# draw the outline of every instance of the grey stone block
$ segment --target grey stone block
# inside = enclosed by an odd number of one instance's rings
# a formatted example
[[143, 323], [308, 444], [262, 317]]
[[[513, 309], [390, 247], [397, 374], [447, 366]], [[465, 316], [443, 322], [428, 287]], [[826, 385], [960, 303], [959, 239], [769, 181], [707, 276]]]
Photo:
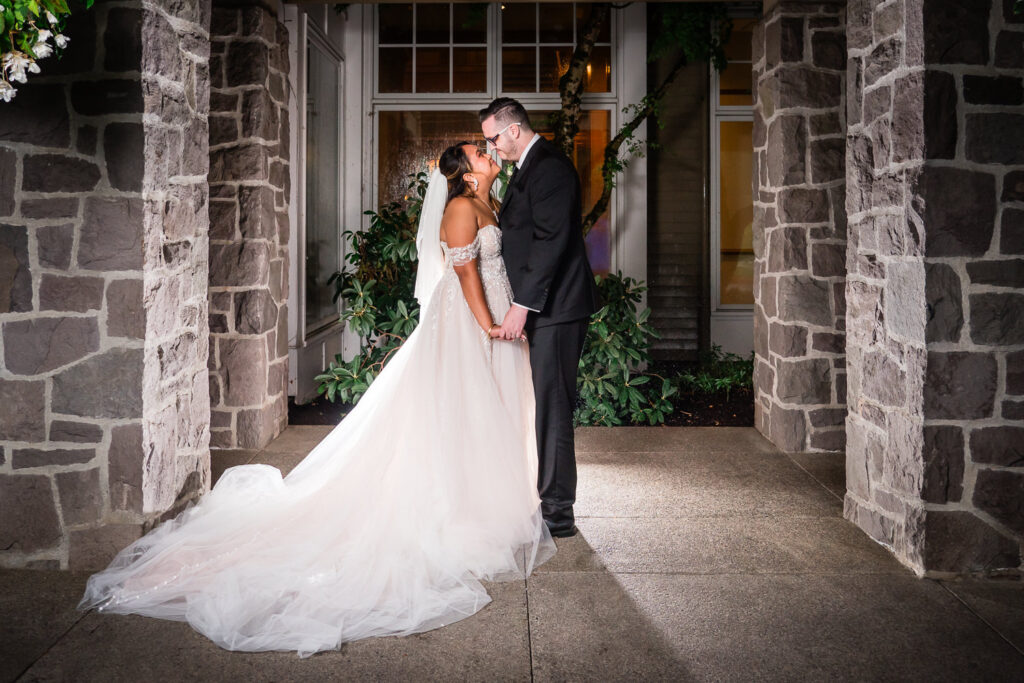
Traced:
[[[925, 529], [925, 541], [923, 549], [923, 564], [930, 570], [940, 572], [975, 573], [1020, 566], [1020, 549], [1018, 543], [1000, 533], [970, 512], [958, 511], [932, 510], [927, 513]], [[979, 472], [979, 477], [985, 472]]]
[[94, 522], [99, 519], [103, 511], [103, 497], [100, 489], [99, 468], [94, 468], [89, 470], [62, 472], [55, 475], [64, 524], [69, 526]]
[[49, 476], [18, 474], [0, 477], [0, 547], [9, 550], [28, 552], [46, 549], [56, 545], [61, 540], [61, 530]]
[[24, 449], [14, 449], [12, 456], [12, 468], [16, 470], [54, 465], [69, 465], [87, 463], [93, 460], [96, 455], [96, 448], [58, 449], [40, 449], [26, 448]]
[[41, 277], [39, 292], [39, 305], [41, 311], [65, 311], [84, 312], [101, 309], [105, 282], [102, 278], [92, 277], [61, 276], [45, 274]]
[[989, 56], [989, 36], [988, 25], [991, 8], [991, 0], [931, 0], [923, 11], [925, 44], [924, 58], [926, 63], [943, 64], [987, 64]]
[[41, 226], [35, 229], [36, 240], [40, 265], [61, 269], [67, 269], [70, 265], [74, 234], [74, 224], [69, 224], [51, 226]]
[[1024, 115], [1007, 113], [982, 113], [965, 115], [965, 155], [968, 160], [986, 164], [1019, 165], [1024, 164]]
[[97, 320], [92, 317], [38, 318], [11, 322], [3, 324], [4, 357], [7, 370], [13, 374], [30, 375], [47, 372], [80, 360], [99, 349], [99, 336]]
[[71, 197], [48, 197], [44, 199], [23, 199], [21, 205], [21, 215], [25, 218], [68, 218], [77, 217], [79, 200]]
[[112, 509], [134, 512], [142, 512], [143, 498], [143, 472], [145, 453], [143, 446], [143, 433], [141, 424], [118, 425], [112, 428], [108, 460], [108, 477]]
[[921, 175], [919, 189], [925, 204], [924, 220], [927, 229], [926, 256], [981, 256], [990, 248], [995, 225], [995, 178], [990, 174], [953, 168], [927, 167]]
[[142, 395], [143, 350], [116, 348], [93, 356], [55, 375], [53, 379], [52, 408], [53, 412], [86, 417], [109, 418], [141, 418], [142, 406]]
[[970, 295], [969, 299], [971, 312], [970, 319], [970, 338], [977, 344], [1002, 345], [1011, 345], [1024, 344], [1024, 295], [1008, 293], [986, 293]]
[[137, 123], [108, 123], [104, 131], [104, 149], [108, 179], [113, 188], [124, 191], [141, 191], [145, 168], [144, 155], [144, 135], [142, 125]]
[[106, 293], [107, 319], [107, 335], [114, 337], [122, 337], [136, 339], [142, 339], [145, 334], [145, 324], [146, 316], [143, 298], [143, 284], [141, 280], [133, 279], [122, 279], [111, 281], [108, 286]]
[[924, 481], [921, 493], [922, 500], [929, 503], [944, 503], [960, 501], [963, 490], [963, 478], [965, 462], [963, 430], [956, 426], [936, 426], [931, 425], [923, 427], [924, 447], [922, 454], [924, 461]]
[[0, 277], [0, 313], [24, 312], [32, 310], [32, 281], [29, 257], [27, 232], [26, 227], [0, 224]]
[[91, 196], [86, 198], [78, 252], [78, 263], [80, 267], [91, 270], [117, 271], [122, 270], [141, 270], [143, 260], [143, 207], [141, 199], [109, 198]]
[[49, 441], [62, 442], [100, 443], [103, 437], [103, 430], [98, 424], [61, 420], [53, 420], [49, 427]]
[[926, 419], [977, 419], [991, 416], [993, 412], [996, 387], [996, 376], [997, 368], [995, 359], [991, 354], [972, 352], [929, 352], [927, 362], [927, 369], [924, 386], [924, 415]]
[[927, 342], [959, 341], [964, 321], [960, 279], [955, 270], [946, 263], [926, 263], [925, 268], [927, 311], [926, 338]]
[[974, 462], [1007, 467], [1024, 467], [1024, 427], [1010, 426], [998, 426], [977, 428], [972, 430], [970, 438], [971, 457]]
[[[50, 148], [67, 148], [70, 144], [70, 130], [69, 115], [66, 106], [54, 106], [54, 102], [64, 102], [66, 97], [65, 85], [45, 84], [31, 81], [27, 84], [18, 86], [18, 95], [9, 103], [5, 103], [4, 115], [0, 121], [0, 140], [25, 143]], [[47, 66], [52, 67], [53, 59]]]

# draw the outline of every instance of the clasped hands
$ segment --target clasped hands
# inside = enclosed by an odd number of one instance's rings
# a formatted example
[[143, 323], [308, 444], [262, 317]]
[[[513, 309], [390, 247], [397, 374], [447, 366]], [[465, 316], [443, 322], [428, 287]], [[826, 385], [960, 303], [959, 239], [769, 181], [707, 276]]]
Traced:
[[526, 341], [526, 337], [523, 332], [529, 311], [521, 306], [512, 305], [501, 324], [493, 323], [488, 333], [492, 339], [500, 339], [510, 341], [515, 340]]

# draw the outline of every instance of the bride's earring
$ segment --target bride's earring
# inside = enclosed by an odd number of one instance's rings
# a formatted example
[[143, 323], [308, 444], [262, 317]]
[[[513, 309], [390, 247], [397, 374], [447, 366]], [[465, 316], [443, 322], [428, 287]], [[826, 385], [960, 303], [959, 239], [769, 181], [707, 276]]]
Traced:
[[473, 177], [471, 179], [473, 183], [474, 190], [475, 192], [479, 190], [479, 182], [477, 178]]

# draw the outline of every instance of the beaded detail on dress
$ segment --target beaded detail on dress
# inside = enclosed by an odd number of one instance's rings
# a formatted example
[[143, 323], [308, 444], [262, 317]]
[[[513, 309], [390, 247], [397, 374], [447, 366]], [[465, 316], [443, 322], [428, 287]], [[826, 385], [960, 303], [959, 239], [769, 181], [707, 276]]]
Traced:
[[501, 230], [495, 225], [481, 227], [472, 243], [461, 247], [449, 247], [445, 242], [441, 243], [446, 255], [447, 270], [446, 277], [449, 272], [454, 276], [454, 266], [465, 265], [476, 258], [488, 308], [495, 322], [503, 320], [511, 304], [513, 297], [502, 255]]

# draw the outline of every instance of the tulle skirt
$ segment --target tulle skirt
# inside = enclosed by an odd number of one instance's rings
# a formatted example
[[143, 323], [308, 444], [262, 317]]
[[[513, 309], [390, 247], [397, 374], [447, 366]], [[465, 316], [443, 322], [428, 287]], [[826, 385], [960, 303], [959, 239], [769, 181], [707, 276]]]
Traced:
[[80, 607], [185, 621], [225, 649], [252, 651], [293, 650], [304, 656], [364, 637], [418, 633], [469, 617], [491, 600], [479, 581], [521, 578], [554, 553], [554, 546], [541, 517], [537, 492], [533, 397], [527, 345], [485, 340], [467, 305], [455, 274], [449, 269], [421, 316], [421, 322], [350, 414], [286, 477], [268, 464], [231, 467], [199, 503], [123, 550], [107, 569], [91, 577]]

